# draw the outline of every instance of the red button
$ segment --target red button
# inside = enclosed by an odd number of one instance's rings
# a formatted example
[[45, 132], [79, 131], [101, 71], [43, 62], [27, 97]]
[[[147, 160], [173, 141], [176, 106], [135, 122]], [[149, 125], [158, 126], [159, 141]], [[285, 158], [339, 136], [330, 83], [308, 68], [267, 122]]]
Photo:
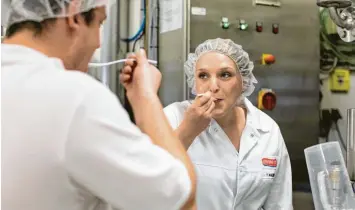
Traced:
[[279, 30], [279, 28], [278, 24], [273, 24], [272, 28], [273, 26], [272, 30], [274, 34], [278, 34]]
[[263, 29], [262, 24], [261, 22], [256, 22], [256, 31], [258, 32], [262, 32]]
[[276, 104], [276, 97], [274, 93], [269, 92], [265, 94], [264, 94], [262, 99], [262, 103], [263, 107], [267, 110], [273, 110], [275, 108]]

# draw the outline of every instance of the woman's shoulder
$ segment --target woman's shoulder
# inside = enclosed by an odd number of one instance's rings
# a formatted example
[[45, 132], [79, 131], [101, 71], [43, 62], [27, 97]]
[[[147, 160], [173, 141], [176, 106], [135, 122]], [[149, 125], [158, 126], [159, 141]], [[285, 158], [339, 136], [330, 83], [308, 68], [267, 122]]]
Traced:
[[251, 118], [252, 116], [253, 125], [260, 129], [264, 131], [268, 131], [276, 129], [279, 129], [279, 127], [275, 120], [267, 114], [253, 105], [250, 101], [246, 99], [245, 102], [246, 106], [249, 111]]
[[179, 102], [175, 102], [170, 104], [164, 108], [164, 112], [167, 114], [173, 113], [176, 114], [183, 114], [187, 108], [190, 104], [190, 102], [186, 100], [186, 101]]
[[190, 103], [189, 101], [184, 101], [180, 102], [175, 102], [169, 105], [164, 108], [164, 112], [171, 126], [175, 129], [179, 126], [183, 119], [184, 113]]

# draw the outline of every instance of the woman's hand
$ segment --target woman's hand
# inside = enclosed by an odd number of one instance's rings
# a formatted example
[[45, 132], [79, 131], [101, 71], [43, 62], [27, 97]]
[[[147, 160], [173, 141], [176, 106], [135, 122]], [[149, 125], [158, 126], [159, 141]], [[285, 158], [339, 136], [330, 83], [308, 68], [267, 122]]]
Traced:
[[188, 127], [195, 135], [199, 135], [202, 131], [206, 129], [210, 122], [212, 117], [212, 112], [215, 106], [214, 100], [215, 99], [211, 97], [211, 92], [208, 92], [204, 94], [204, 95], [196, 97], [192, 105], [188, 107], [185, 113], [184, 114], [184, 120], [187, 125], [189, 125]]
[[211, 96], [211, 92], [208, 92], [201, 96], [197, 96], [192, 105], [188, 107], [184, 114], [184, 118], [179, 128], [175, 131], [184, 145], [186, 149], [190, 146], [193, 140], [203, 131], [207, 128], [212, 118], [212, 112], [215, 106], [215, 99]]

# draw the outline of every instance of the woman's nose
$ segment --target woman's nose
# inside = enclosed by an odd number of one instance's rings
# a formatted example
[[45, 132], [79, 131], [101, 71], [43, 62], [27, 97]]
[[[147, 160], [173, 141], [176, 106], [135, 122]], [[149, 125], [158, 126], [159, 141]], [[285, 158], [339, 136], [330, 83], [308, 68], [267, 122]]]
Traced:
[[219, 91], [219, 87], [218, 82], [216, 78], [211, 78], [210, 83], [210, 91], [213, 93], [215, 93]]

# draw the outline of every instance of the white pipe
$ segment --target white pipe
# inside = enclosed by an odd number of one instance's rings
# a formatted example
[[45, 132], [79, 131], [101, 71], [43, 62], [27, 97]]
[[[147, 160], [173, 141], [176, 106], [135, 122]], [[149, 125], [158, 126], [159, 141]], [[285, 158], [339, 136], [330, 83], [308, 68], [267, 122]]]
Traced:
[[[121, 59], [119, 60], [114, 61], [103, 63], [89, 63], [89, 67], [103, 67], [112, 65], [120, 63], [123, 63], [127, 61], [129, 59]], [[157, 61], [153, 60], [149, 60], [148, 58], [148, 62], [151, 64], [152, 64], [156, 65], [157, 63]]]

